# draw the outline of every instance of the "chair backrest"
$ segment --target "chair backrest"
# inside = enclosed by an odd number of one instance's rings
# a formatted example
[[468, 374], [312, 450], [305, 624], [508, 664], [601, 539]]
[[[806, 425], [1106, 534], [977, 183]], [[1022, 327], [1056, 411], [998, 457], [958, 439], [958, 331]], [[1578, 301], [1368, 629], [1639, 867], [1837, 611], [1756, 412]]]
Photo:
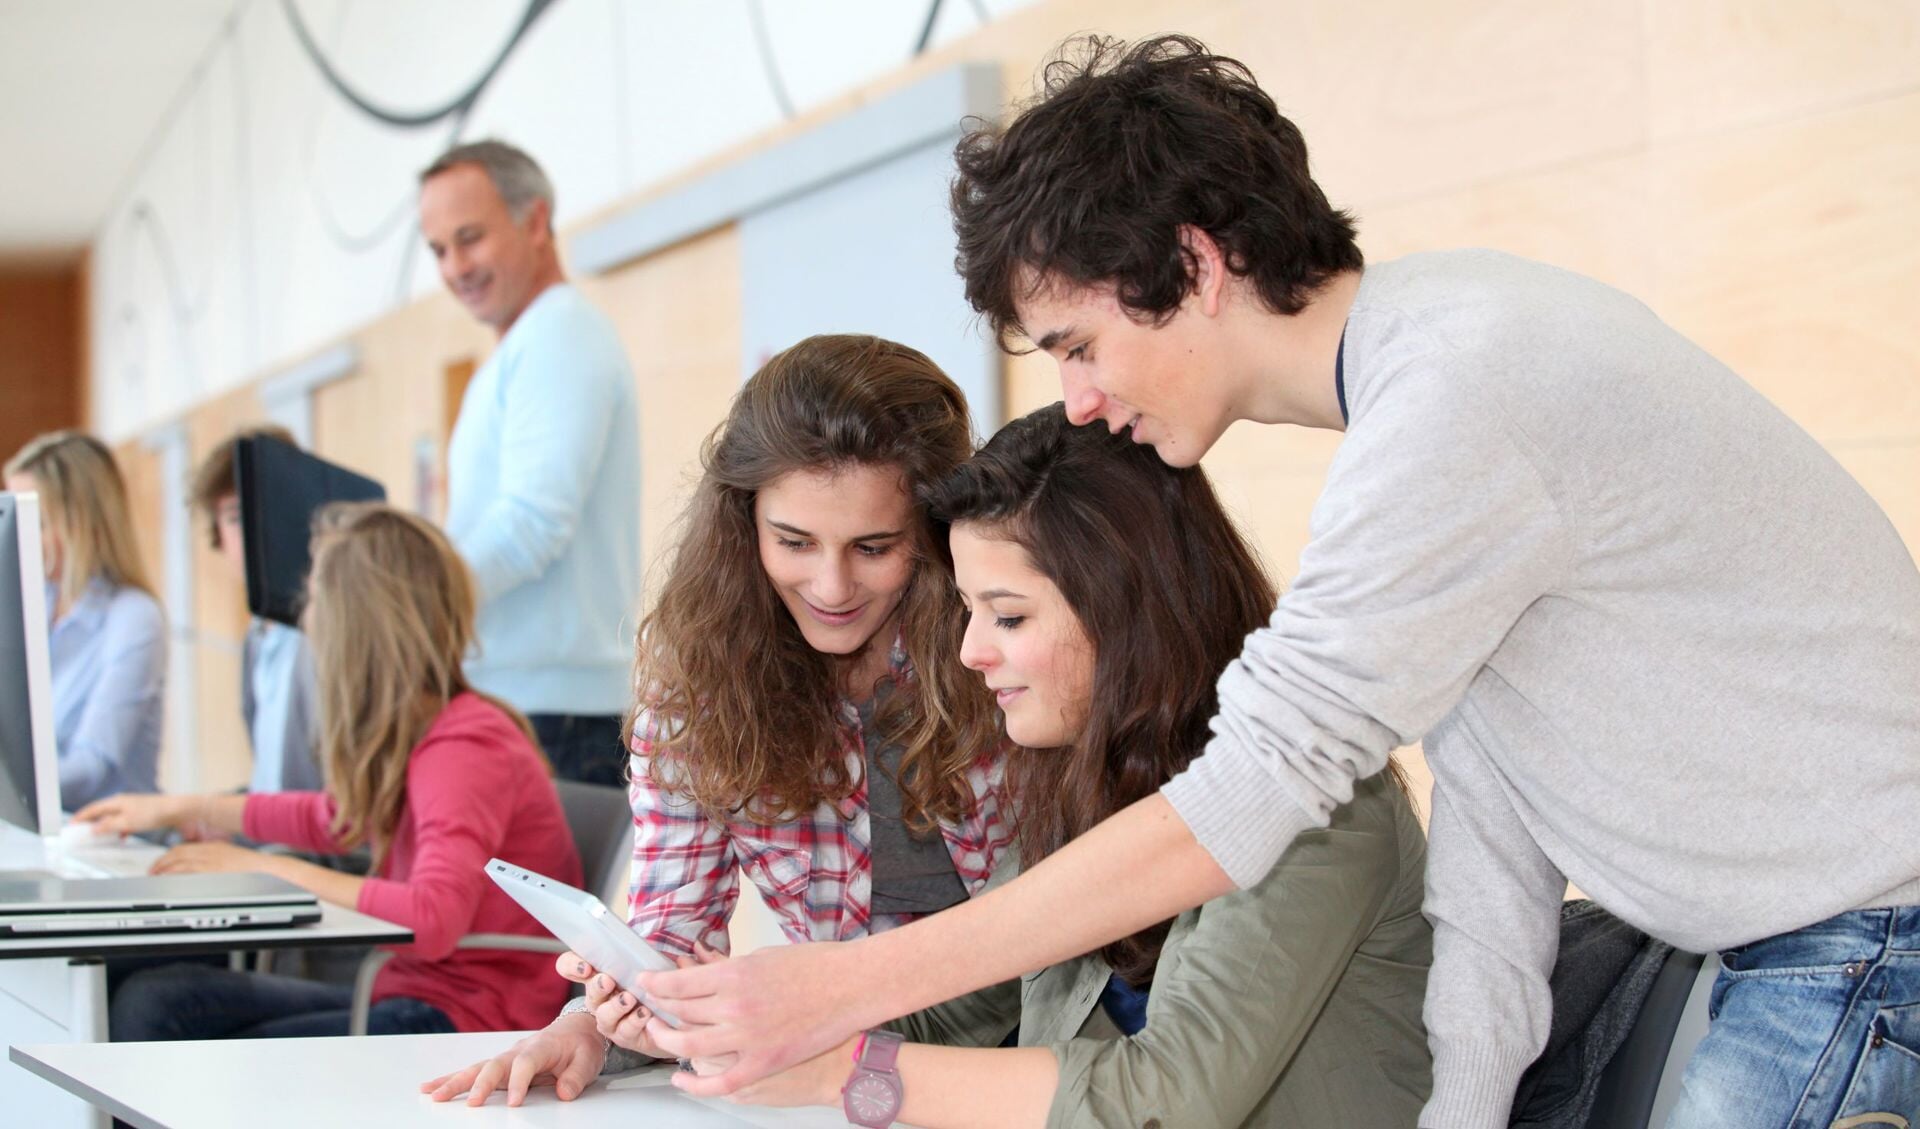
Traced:
[[632, 816], [626, 791], [621, 788], [556, 778], [554, 782], [581, 861], [584, 887], [605, 900], [616, 890], [624, 890], [630, 857]]
[[[1675, 1034], [1702, 970], [1703, 956], [1676, 950], [1669, 955], [1648, 992], [1632, 1028], [1603, 1071], [1586, 1126], [1590, 1129], [1645, 1129], [1650, 1126], [1653, 1109], [1671, 1055], [1675, 1053]], [[1683, 1055], [1691, 1055], [1691, 1044], [1683, 1049]]]

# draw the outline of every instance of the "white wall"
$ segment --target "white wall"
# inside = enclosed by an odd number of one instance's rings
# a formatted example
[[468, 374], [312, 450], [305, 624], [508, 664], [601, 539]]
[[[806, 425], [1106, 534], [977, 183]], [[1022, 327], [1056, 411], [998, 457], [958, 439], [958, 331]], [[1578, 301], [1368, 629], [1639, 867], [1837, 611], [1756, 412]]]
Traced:
[[[557, 221], [562, 227], [897, 66], [912, 56], [933, 5], [931, 0], [518, 0], [240, 0], [230, 25], [165, 120], [93, 243], [91, 426], [110, 441], [123, 439], [230, 387], [270, 371], [439, 285], [413, 227], [414, 175], [453, 140], [497, 136], [524, 146], [546, 166], [558, 189]], [[530, 10], [537, 16], [469, 106], [417, 126], [389, 124], [355, 107], [322, 73], [294, 33], [296, 14], [344, 85], [381, 109], [414, 115], [453, 102], [486, 71]], [[936, 46], [1032, 0], [942, 0], [931, 40]]]

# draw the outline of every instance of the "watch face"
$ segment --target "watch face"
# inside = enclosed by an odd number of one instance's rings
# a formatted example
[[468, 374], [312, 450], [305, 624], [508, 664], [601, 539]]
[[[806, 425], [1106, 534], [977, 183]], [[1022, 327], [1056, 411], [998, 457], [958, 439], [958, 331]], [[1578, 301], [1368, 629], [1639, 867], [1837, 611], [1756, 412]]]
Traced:
[[852, 1080], [844, 1091], [845, 1109], [850, 1118], [863, 1125], [887, 1125], [892, 1121], [901, 1104], [901, 1095], [896, 1083], [890, 1076], [868, 1074]]

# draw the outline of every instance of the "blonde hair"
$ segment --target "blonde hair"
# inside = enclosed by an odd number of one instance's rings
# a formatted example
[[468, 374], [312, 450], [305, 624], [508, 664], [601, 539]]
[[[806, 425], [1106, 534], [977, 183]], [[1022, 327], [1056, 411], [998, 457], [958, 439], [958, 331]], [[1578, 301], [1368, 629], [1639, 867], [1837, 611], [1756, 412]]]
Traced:
[[[307, 605], [301, 620], [313, 650], [322, 724], [321, 755], [336, 808], [332, 830], [344, 846], [371, 845], [376, 869], [385, 858], [405, 805], [407, 770], [412, 750], [455, 696], [471, 690], [461, 664], [472, 637], [477, 593], [469, 570], [442, 532], [423, 519], [380, 503], [337, 503], [324, 507], [316, 517]], [[538, 749], [527, 719], [507, 704], [480, 694], [509, 717]]]
[[35, 437], [6, 463], [5, 475], [29, 474], [35, 479], [44, 518], [57, 533], [64, 548], [59, 581], [60, 603], [71, 607], [97, 576], [118, 587], [131, 587], [156, 596], [135, 540], [125, 482], [110, 449], [97, 439], [80, 431], [60, 430]]

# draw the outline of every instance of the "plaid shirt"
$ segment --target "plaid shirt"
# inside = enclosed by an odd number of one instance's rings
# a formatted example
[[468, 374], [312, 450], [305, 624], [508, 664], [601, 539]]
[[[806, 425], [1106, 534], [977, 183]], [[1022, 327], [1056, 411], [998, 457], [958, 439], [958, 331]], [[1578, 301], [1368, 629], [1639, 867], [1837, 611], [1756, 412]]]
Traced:
[[[906, 923], [914, 914], [871, 914], [871, 861], [865, 742], [856, 704], [843, 698], [838, 705], [843, 753], [857, 787], [843, 802], [823, 802], [797, 820], [770, 825], [741, 818], [711, 819], [692, 801], [653, 776], [663, 765], [648, 758], [654, 743], [672, 722], [643, 713], [635, 724], [629, 793], [635, 822], [629, 925], [657, 950], [691, 953], [696, 940], [724, 953], [729, 949], [727, 925], [738, 900], [738, 875], [744, 869], [792, 942], [849, 940]], [[939, 825], [960, 879], [970, 896], [981, 891], [1013, 834], [1004, 792], [1004, 761], [996, 748], [971, 766], [966, 776], [978, 802], [969, 817]], [[889, 654], [889, 675], [898, 683], [913, 677], [905, 652], [897, 641]]]

